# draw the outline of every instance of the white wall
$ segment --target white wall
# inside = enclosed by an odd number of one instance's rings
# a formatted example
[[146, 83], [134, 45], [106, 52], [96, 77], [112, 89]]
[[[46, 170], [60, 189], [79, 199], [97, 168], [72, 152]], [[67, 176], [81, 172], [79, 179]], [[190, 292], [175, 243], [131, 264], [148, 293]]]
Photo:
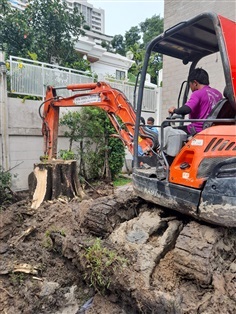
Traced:
[[[12, 190], [23, 190], [28, 189], [28, 176], [33, 170], [34, 164], [40, 162], [40, 156], [43, 156], [43, 137], [41, 131], [42, 121], [38, 113], [38, 109], [41, 103], [40, 101], [27, 100], [23, 103], [21, 99], [13, 98], [7, 98], [8, 102], [8, 122], [9, 154], [10, 167], [12, 176]], [[63, 137], [62, 136], [64, 128], [60, 127], [60, 136], [58, 142], [58, 151], [61, 149], [68, 149], [68, 139]], [[61, 108], [61, 109], [61, 114], [67, 110]], [[1, 142], [1, 135], [0, 140]]]
[[116, 70], [123, 71], [125, 72], [125, 76], [127, 79], [127, 71], [128, 70], [117, 67], [115, 69], [114, 66], [108, 64], [104, 64], [104, 63], [98, 61], [98, 62], [91, 64], [91, 68], [92, 72], [97, 74], [98, 76], [98, 81], [102, 81], [108, 76], [115, 78], [116, 78]]
[[106, 75], [110, 75], [114, 77], [115, 79], [116, 75], [116, 70], [122, 71], [125, 72], [125, 77], [127, 80], [127, 76], [128, 70], [132, 65], [135, 62], [131, 60], [118, 54], [108, 53], [110, 52], [104, 52], [96, 62], [92, 63], [91, 64], [91, 71], [99, 75], [99, 79], [105, 77]]

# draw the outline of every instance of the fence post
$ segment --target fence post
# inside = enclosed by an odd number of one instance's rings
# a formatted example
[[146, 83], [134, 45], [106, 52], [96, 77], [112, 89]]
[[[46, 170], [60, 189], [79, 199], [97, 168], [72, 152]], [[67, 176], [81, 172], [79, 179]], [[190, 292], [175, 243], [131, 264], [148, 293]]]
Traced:
[[8, 117], [7, 96], [7, 77], [6, 73], [7, 71], [5, 61], [4, 54], [1, 50], [0, 53], [0, 116], [1, 118], [0, 131], [2, 142], [2, 157], [1, 155], [2, 163], [2, 167], [4, 171], [9, 170], [9, 143], [8, 122]]

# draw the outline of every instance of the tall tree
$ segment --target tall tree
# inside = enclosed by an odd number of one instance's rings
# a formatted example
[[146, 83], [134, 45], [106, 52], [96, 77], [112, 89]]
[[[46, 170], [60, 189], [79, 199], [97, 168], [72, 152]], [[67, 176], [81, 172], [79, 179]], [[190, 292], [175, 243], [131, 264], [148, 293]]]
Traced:
[[71, 15], [66, 4], [66, 3], [59, 0], [31, 0], [25, 10], [21, 11], [9, 8], [6, 0], [2, 0], [1, 9], [4, 8], [4, 13], [1, 17], [0, 34], [1, 32], [0, 46], [6, 51], [7, 55], [11, 54], [24, 57], [28, 57], [28, 53], [36, 53], [38, 60], [46, 62], [58, 62], [59, 64], [63, 64], [71, 60], [72, 56], [76, 59], [76, 55], [74, 49], [74, 44], [82, 33], [81, 27], [84, 22], [83, 16], [79, 13], [77, 8], [75, 7]]
[[[142, 40], [143, 38], [143, 45], [144, 49], [147, 47], [148, 43], [163, 32], [163, 18], [160, 17], [160, 15], [155, 15], [151, 18], [147, 18], [144, 22], [140, 23], [140, 25], [141, 31], [143, 35]], [[157, 84], [158, 74], [159, 71], [162, 67], [162, 55], [161, 55], [157, 53], [153, 53], [150, 58], [150, 60], [148, 68], [148, 72], [151, 76], [151, 82], [155, 84]]]
[[0, 49], [5, 51], [7, 55], [11, 54], [23, 57], [26, 55], [31, 43], [31, 37], [29, 33], [27, 22], [24, 18], [24, 13], [19, 10], [12, 9], [7, 0], [2, 0], [0, 7]]
[[140, 23], [139, 25], [140, 25], [141, 32], [143, 35], [142, 37], [143, 43], [144, 48], [150, 41], [163, 32], [163, 18], [160, 17], [160, 15], [154, 15], [153, 17], [149, 18], [148, 17], [145, 21]]
[[128, 49], [140, 41], [141, 37], [140, 34], [140, 30], [138, 26], [133, 26], [135, 27], [131, 27], [129, 31], [126, 31], [125, 35], [125, 39], [126, 49]]
[[115, 35], [112, 40], [111, 43], [114, 53], [115, 52], [124, 56], [125, 56], [126, 48], [125, 42], [123, 36], [121, 35]]
[[[154, 15], [153, 17], [147, 19], [143, 22], [139, 24], [139, 27], [132, 27], [125, 35], [126, 40], [125, 43], [125, 51], [129, 50], [133, 52], [135, 64], [129, 69], [129, 74], [137, 76], [140, 71], [141, 70], [147, 45], [150, 41], [163, 32], [163, 19], [159, 16]], [[151, 76], [151, 83], [157, 84], [158, 71], [162, 68], [162, 56], [158, 54], [153, 54], [150, 59], [148, 68], [148, 72]]]
[[[163, 32], [163, 18], [160, 17], [160, 15], [154, 15], [154, 17], [148, 18], [137, 26], [129, 28], [131, 29], [125, 32], [125, 36], [119, 35], [115, 35], [111, 43], [114, 52], [118, 53], [124, 56], [128, 51], [132, 51], [133, 55], [133, 59], [135, 62], [129, 70], [130, 77], [135, 78], [141, 70], [147, 45], [150, 41]], [[150, 59], [150, 63], [148, 67], [148, 72], [151, 76], [151, 83], [157, 84], [158, 71], [162, 68], [162, 56], [158, 54], [153, 54]]]

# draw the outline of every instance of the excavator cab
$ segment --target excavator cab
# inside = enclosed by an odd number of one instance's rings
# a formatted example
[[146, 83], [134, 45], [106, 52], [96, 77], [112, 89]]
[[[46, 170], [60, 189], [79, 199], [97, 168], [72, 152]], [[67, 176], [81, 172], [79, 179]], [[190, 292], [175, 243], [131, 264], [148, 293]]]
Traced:
[[[193, 18], [175, 25], [151, 41], [147, 48], [141, 75], [137, 106], [134, 143], [134, 154], [133, 185], [135, 193], [142, 198], [167, 208], [173, 209], [182, 213], [204, 221], [218, 225], [236, 227], [236, 88], [236, 22], [214, 13], [203, 13]], [[137, 153], [138, 139], [138, 123], [142, 109], [143, 90], [149, 59], [153, 51], [182, 61], [183, 66], [189, 66], [189, 73], [196, 68], [199, 61], [208, 56], [219, 52], [221, 56], [225, 84], [224, 97], [214, 108], [207, 119], [201, 120], [204, 124], [203, 130], [190, 138], [180, 133], [178, 139], [181, 143], [176, 142], [171, 131], [171, 123], [186, 124], [197, 120], [185, 119], [172, 117], [163, 121], [160, 133], [160, 146], [155, 165], [146, 169], [140, 169], [140, 158]], [[168, 143], [166, 134], [171, 134], [172, 142], [171, 147], [177, 143], [179, 147], [172, 158], [168, 158], [167, 149]], [[187, 101], [189, 90], [187, 83], [183, 94], [182, 105]], [[185, 86], [183, 82], [181, 89]]]

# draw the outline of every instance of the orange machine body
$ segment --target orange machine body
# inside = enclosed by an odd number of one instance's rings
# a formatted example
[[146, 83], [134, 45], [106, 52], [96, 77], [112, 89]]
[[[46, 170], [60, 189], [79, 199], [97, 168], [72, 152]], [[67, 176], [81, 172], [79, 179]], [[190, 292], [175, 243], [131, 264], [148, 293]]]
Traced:
[[196, 135], [186, 143], [174, 160], [170, 167], [169, 178], [169, 182], [193, 188], [201, 189], [216, 164], [228, 158], [236, 156], [236, 125], [225, 125], [223, 126], [213, 126], [204, 130]]

